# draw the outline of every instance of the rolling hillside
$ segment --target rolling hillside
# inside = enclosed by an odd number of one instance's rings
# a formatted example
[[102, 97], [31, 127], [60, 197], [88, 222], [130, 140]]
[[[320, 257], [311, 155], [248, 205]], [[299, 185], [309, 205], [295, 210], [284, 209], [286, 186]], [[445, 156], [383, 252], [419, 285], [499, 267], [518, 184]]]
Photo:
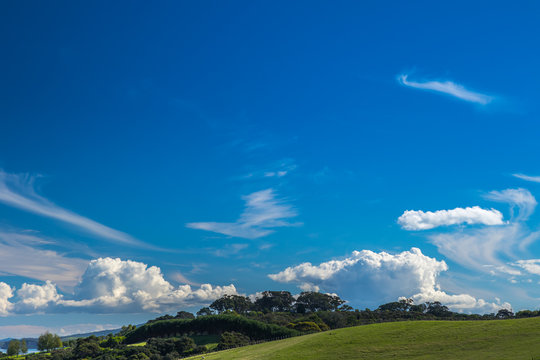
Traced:
[[[540, 318], [531, 318], [495, 321], [417, 321], [376, 324], [335, 330], [223, 351], [204, 355], [204, 360], [231, 359], [392, 359], [516, 359], [540, 360]], [[203, 359], [202, 354], [189, 359]]]

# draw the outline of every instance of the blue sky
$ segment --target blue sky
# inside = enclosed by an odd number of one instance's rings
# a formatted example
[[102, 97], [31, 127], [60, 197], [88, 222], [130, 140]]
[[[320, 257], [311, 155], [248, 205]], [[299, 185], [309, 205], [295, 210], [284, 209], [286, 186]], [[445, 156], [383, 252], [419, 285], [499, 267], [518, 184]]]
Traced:
[[47, 3], [14, 1], [1, 3], [0, 177], [0, 337], [38, 334], [46, 328], [63, 334], [143, 322], [162, 313], [200, 308], [225, 293], [253, 294], [270, 289], [285, 289], [295, 293], [311, 289], [337, 293], [359, 309], [407, 296], [419, 301], [441, 300], [457, 311], [492, 312], [501, 307], [538, 309], [540, 303], [539, 219], [535, 198], [540, 197], [539, 134], [538, 3], [529, 0], [514, 6], [497, 2], [308, 2], [137, 2]]

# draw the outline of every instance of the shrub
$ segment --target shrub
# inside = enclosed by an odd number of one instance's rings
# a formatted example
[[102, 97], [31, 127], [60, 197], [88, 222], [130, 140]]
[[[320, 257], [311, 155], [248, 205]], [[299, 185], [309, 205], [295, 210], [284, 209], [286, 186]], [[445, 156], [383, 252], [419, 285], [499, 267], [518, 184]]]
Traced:
[[220, 338], [220, 341], [217, 347], [218, 350], [222, 350], [242, 346], [249, 345], [250, 341], [249, 337], [241, 333], [235, 332], [223, 332]]
[[298, 331], [306, 333], [307, 332], [321, 332], [321, 329], [316, 323], [308, 321], [303, 321], [301, 322], [288, 324], [287, 327]]
[[153, 338], [149, 340], [146, 345], [152, 352], [156, 352], [164, 356], [168, 354], [174, 353], [181, 354], [186, 354], [192, 351], [197, 346], [192, 338], [184, 336], [180, 338], [171, 338], [165, 339]]

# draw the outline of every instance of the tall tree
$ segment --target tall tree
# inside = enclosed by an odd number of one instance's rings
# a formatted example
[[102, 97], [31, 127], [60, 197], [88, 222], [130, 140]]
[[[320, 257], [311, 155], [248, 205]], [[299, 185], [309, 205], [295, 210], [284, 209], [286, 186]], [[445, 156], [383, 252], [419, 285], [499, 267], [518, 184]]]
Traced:
[[53, 349], [60, 348], [63, 346], [61, 339], [58, 335], [54, 334], [53, 337]]
[[434, 301], [436, 302], [428, 302], [426, 303], [427, 307], [427, 309], [426, 313], [433, 315], [437, 317], [448, 317], [452, 315], [452, 313], [447, 306], [443, 305], [438, 301]]
[[62, 347], [62, 342], [59, 336], [55, 334], [51, 334], [51, 333], [47, 331], [38, 338], [38, 350], [42, 350], [49, 351], [53, 349]]
[[195, 317], [192, 313], [184, 311], [179, 311], [175, 317], [175, 318], [180, 319], [190, 319], [190, 320], [195, 318]]
[[208, 307], [203, 307], [196, 313], [198, 317], [199, 316], [203, 316], [212, 315], [213, 313], [213, 311]]
[[20, 348], [22, 354], [26, 354], [28, 351], [28, 349], [27, 344], [25, 339], [22, 339], [21, 343]]
[[286, 291], [264, 291], [261, 296], [255, 302], [255, 309], [259, 311], [268, 312], [282, 312], [291, 311], [294, 300], [290, 292]]
[[20, 344], [19, 340], [11, 340], [8, 345], [8, 347], [7, 354], [11, 356], [15, 356], [19, 354], [20, 350]]
[[312, 312], [319, 311], [336, 311], [341, 305], [345, 303], [339, 296], [335, 295], [324, 294], [319, 292], [302, 292], [296, 301], [297, 312], [302, 312], [307, 310]]
[[250, 310], [253, 305], [248, 297], [236, 295], [225, 295], [220, 298], [214, 301], [210, 306], [210, 308], [220, 313], [227, 311], [234, 311], [240, 314], [243, 314]]
[[514, 317], [514, 313], [511, 310], [507, 309], [501, 309], [497, 312], [496, 317], [498, 319], [509, 319]]

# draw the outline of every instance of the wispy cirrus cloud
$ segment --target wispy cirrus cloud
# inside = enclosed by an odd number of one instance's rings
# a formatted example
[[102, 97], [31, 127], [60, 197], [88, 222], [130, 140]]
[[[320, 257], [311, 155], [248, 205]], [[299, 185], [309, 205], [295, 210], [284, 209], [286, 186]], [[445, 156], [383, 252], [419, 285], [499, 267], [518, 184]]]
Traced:
[[297, 168], [297, 166], [293, 159], [287, 158], [278, 161], [270, 164], [263, 169], [252, 169], [246, 174], [236, 179], [244, 180], [248, 179], [275, 178], [281, 178], [289, 174]]
[[[490, 273], [502, 273], [514, 276], [519, 274], [514, 265], [508, 263], [508, 259], [517, 259], [519, 254], [524, 252], [529, 245], [540, 238], [540, 232], [531, 230], [527, 227], [526, 222], [534, 211], [537, 203], [533, 195], [526, 189], [520, 188], [516, 189], [507, 189], [500, 191], [492, 191], [483, 196], [486, 200], [509, 204], [511, 216], [508, 221], [497, 226], [487, 226], [470, 228], [461, 227], [453, 231], [448, 231], [432, 233], [427, 237], [437, 248], [440, 253], [459, 264], [468, 268]], [[412, 225], [418, 223], [413, 221]]]
[[472, 206], [474, 207], [458, 208], [447, 210], [439, 210], [434, 212], [417, 210], [407, 210], [398, 218], [398, 222], [404, 230], [426, 230], [441, 226], [446, 226], [467, 223], [465, 224], [503, 225], [503, 217], [502, 213], [495, 209], [483, 209], [478, 206]]
[[239, 219], [234, 222], [194, 222], [185, 224], [189, 228], [203, 230], [219, 233], [224, 235], [249, 239], [254, 239], [266, 236], [274, 232], [274, 228], [293, 226], [299, 224], [287, 222], [286, 220], [297, 216], [297, 212], [291, 205], [276, 197], [275, 191], [272, 188], [256, 192], [243, 197], [243, 199], [246, 203], [245, 208]]
[[531, 176], [519, 173], [514, 173], [516, 174], [511, 174], [515, 177], [526, 181], [540, 183], [540, 176]]
[[517, 261], [513, 264], [511, 265], [517, 266], [528, 272], [529, 274], [540, 275], [540, 259], [527, 259], [523, 260], [519, 260]]
[[460, 99], [469, 102], [485, 105], [493, 101], [493, 97], [482, 93], [470, 90], [459, 84], [449, 81], [438, 81], [434, 80], [428, 81], [408, 81], [409, 74], [403, 74], [398, 77], [399, 83], [405, 86], [422, 90], [432, 91], [452, 96]]
[[57, 220], [70, 225], [78, 229], [105, 239], [111, 240], [118, 243], [135, 246], [149, 248], [151, 246], [123, 232], [119, 231], [63, 208], [36, 193], [34, 185], [36, 178], [33, 176], [22, 174], [10, 174], [0, 169], [0, 202], [9, 206], [42, 216]]
[[[537, 202], [533, 195], [527, 190], [522, 188], [515, 189], [507, 189], [500, 191], [492, 191], [485, 195], [484, 197], [489, 200], [499, 202], [511, 204], [512, 217], [517, 221], [522, 221], [527, 220], [534, 211], [537, 205]], [[518, 210], [516, 215], [515, 209]]]

